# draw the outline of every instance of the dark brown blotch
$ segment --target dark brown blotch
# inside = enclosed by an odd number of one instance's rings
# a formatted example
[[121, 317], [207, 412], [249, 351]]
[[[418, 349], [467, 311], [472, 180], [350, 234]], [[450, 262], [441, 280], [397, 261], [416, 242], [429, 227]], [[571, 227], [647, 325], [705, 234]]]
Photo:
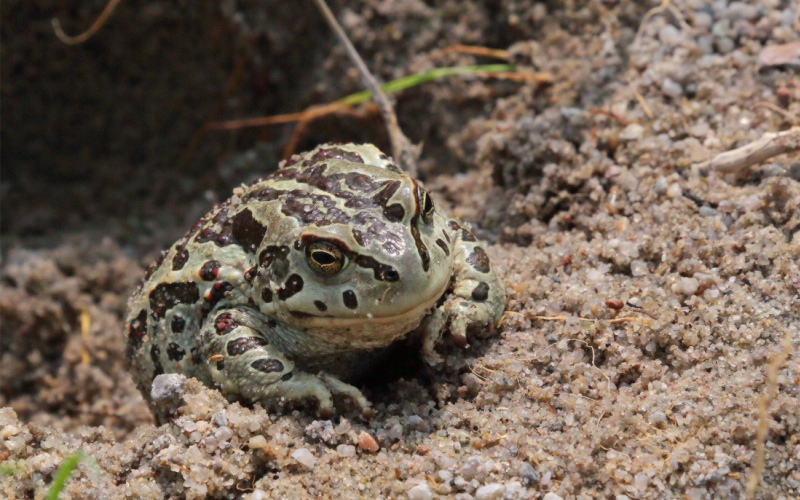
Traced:
[[484, 282], [479, 282], [479, 284], [472, 290], [471, 295], [473, 300], [481, 302], [487, 300], [489, 292], [489, 285]]
[[162, 283], [156, 286], [151, 292], [149, 296], [149, 301], [151, 310], [154, 316], [159, 319], [164, 317], [166, 312], [177, 304], [193, 304], [199, 300], [199, 290], [195, 282], [189, 281], [188, 282]]
[[449, 256], [450, 254], [449, 248], [447, 244], [441, 239], [436, 239], [436, 244], [442, 249], [446, 256]]
[[269, 286], [266, 286], [262, 289], [261, 298], [264, 303], [271, 303], [273, 300], [273, 292]]
[[430, 256], [427, 247], [422, 240], [419, 230], [416, 224], [417, 220], [416, 217], [411, 226], [411, 233], [416, 247], [421, 259], [422, 266], [424, 271], [428, 272], [430, 265]]
[[260, 337], [242, 337], [229, 341], [226, 346], [227, 352], [229, 356], [237, 356], [245, 353], [251, 350], [267, 345], [267, 341]]
[[190, 351], [192, 363], [196, 365], [201, 364], [202, 362], [202, 355], [200, 349], [197, 347], [193, 347]]
[[284, 370], [284, 365], [279, 360], [270, 358], [262, 358], [256, 360], [251, 363], [251, 367], [254, 369], [264, 373], [269, 373], [280, 372]]
[[488, 273], [490, 270], [490, 265], [489, 258], [485, 251], [479, 246], [476, 246], [466, 260], [476, 271], [483, 273]]
[[166, 251], [162, 251], [153, 263], [151, 263], [148, 267], [146, 271], [145, 278], [143, 279], [147, 280], [150, 279], [155, 272], [162, 264], [168, 252]]
[[304, 282], [301, 276], [297, 274], [291, 274], [288, 278], [281, 289], [279, 289], [278, 294], [278, 299], [284, 301], [298, 293], [303, 289]]
[[460, 224], [455, 220], [450, 220], [446, 223], [450, 229], [454, 231], [460, 230], [461, 228]]
[[231, 200], [226, 200], [207, 220], [207, 225], [195, 235], [195, 241], [199, 243], [212, 242], [216, 245], [222, 247], [238, 242], [232, 233], [233, 216], [229, 217], [228, 215], [231, 203]]
[[313, 302], [315, 306], [319, 311], [323, 312], [327, 311], [327, 305], [323, 302], [319, 300], [314, 300]]
[[344, 174], [345, 184], [351, 190], [366, 193], [374, 191], [377, 187], [377, 186], [372, 177], [356, 172], [352, 172]]
[[462, 241], [471, 242], [476, 242], [477, 240], [475, 236], [469, 231], [465, 229], [461, 229], [461, 239]]
[[268, 245], [259, 255], [259, 264], [263, 267], [269, 267], [278, 259], [286, 258], [290, 251], [289, 247], [284, 245], [279, 246], [273, 245]]
[[254, 254], [266, 234], [266, 227], [256, 220], [248, 207], [240, 212], [234, 217], [232, 225], [232, 234], [240, 244], [245, 251]]
[[359, 267], [372, 269], [373, 273], [375, 279], [381, 281], [394, 282], [398, 281], [400, 277], [398, 272], [390, 265], [380, 263], [374, 258], [370, 256], [360, 255], [355, 257], [354, 261]]
[[356, 229], [352, 229], [353, 238], [360, 246], [365, 247], [366, 245], [364, 234], [362, 231]]
[[177, 343], [172, 342], [168, 344], [167, 355], [170, 360], [178, 362], [182, 360], [186, 353], [186, 351]]
[[373, 201], [379, 205], [383, 207], [387, 206], [389, 200], [399, 188], [402, 182], [395, 180], [386, 182], [383, 188], [377, 193], [373, 197]]
[[229, 334], [232, 331], [239, 325], [232, 317], [231, 313], [225, 312], [220, 314], [215, 318], [214, 323], [215, 330], [217, 334], [221, 336]]
[[204, 310], [208, 311], [212, 309], [220, 300], [224, 299], [227, 293], [233, 290], [233, 285], [228, 282], [216, 282], [207, 292], [204, 297]]
[[129, 323], [128, 330], [128, 343], [126, 352], [128, 359], [130, 359], [134, 351], [140, 348], [143, 342], [143, 339], [147, 332], [147, 314], [145, 310], [140, 310], [139, 314]]
[[252, 284], [253, 280], [258, 276], [258, 267], [254, 266], [244, 271], [243, 275], [246, 282]]
[[364, 160], [358, 153], [344, 150], [337, 148], [325, 148], [318, 151], [313, 155], [312, 159], [340, 159], [356, 163], [364, 164]]
[[200, 267], [199, 275], [203, 281], [214, 281], [217, 277], [219, 273], [219, 269], [221, 268], [221, 263], [215, 260], [211, 260], [206, 262]]
[[181, 270], [189, 259], [189, 252], [184, 248], [177, 248], [172, 260], [172, 270], [176, 271]]
[[160, 358], [160, 349], [157, 345], [153, 344], [150, 351], [150, 358], [154, 365], [154, 369], [153, 378], [164, 373], [164, 370]]
[[350, 309], [357, 309], [358, 305], [358, 301], [355, 292], [351, 290], [347, 290], [343, 292], [343, 301], [345, 306]]
[[394, 222], [401, 222], [405, 216], [405, 210], [403, 206], [394, 202], [393, 204], [386, 206], [383, 211], [384, 217], [388, 220]]
[[175, 314], [172, 319], [171, 324], [171, 331], [176, 334], [182, 333], [186, 325], [186, 321], [181, 315]]
[[262, 267], [269, 270], [271, 277], [275, 280], [283, 280], [289, 272], [290, 267], [288, 259], [290, 248], [284, 245], [280, 246], [273, 245], [266, 248], [261, 252], [259, 260]]

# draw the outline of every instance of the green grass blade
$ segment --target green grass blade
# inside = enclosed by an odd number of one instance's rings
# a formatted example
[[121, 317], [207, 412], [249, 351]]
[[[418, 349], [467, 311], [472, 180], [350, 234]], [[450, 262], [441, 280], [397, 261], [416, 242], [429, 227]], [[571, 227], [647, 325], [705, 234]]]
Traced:
[[58, 470], [46, 498], [48, 500], [57, 500], [66, 483], [68, 478], [71, 473], [85, 457], [83, 453], [79, 451], [69, 456], [63, 461]]
[[[396, 92], [417, 86], [423, 83], [451, 76], [458, 75], [480, 73], [503, 73], [516, 71], [515, 66], [506, 64], [491, 64], [488, 65], [458, 66], [432, 69], [432, 70], [404, 77], [388, 82], [381, 87], [385, 92], [389, 93]], [[349, 105], [356, 105], [369, 101], [372, 94], [368, 91], [362, 91], [350, 95], [337, 101]]]

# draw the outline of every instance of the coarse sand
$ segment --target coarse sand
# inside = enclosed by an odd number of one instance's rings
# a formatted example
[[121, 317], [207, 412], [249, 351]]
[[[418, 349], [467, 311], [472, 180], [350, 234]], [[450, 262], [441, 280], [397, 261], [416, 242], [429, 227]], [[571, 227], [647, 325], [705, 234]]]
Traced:
[[[123, 317], [127, 298], [152, 258], [235, 186], [273, 169], [288, 142], [305, 149], [320, 141], [370, 141], [388, 147], [379, 121], [370, 110], [328, 116], [292, 127], [209, 131], [204, 122], [294, 112], [360, 90], [359, 78], [309, 2], [258, 3], [121, 4], [105, 26], [84, 45], [66, 46], [53, 37], [49, 19], [58, 15], [70, 34], [86, 28], [104, 4], [8, 1], [2, 4], [2, 265], [0, 276], [0, 498], [44, 498], [63, 459], [78, 451], [85, 455], [62, 491], [62, 498], [443, 498], [474, 499], [559, 498], [744, 498], [748, 480], [761, 474], [755, 498], [800, 498], [800, 152], [776, 156], [733, 175], [697, 167], [704, 159], [800, 124], [800, 55], [776, 65], [758, 59], [764, 48], [799, 42], [798, 2], [654, 1], [431, 1], [334, 2], [334, 9], [368, 63], [384, 81], [436, 67], [495, 62], [493, 58], [450, 49], [455, 44], [501, 49], [517, 71], [500, 79], [477, 75], [440, 80], [406, 91], [398, 99], [401, 126], [422, 147], [422, 171], [439, 209], [466, 220], [481, 239], [508, 291], [508, 311], [497, 334], [460, 350], [445, 336], [441, 365], [425, 366], [412, 349], [398, 349], [398, 366], [359, 384], [377, 411], [368, 422], [350, 413], [319, 421], [313, 408], [269, 414], [259, 406], [244, 406], [191, 379], [171, 374], [158, 379], [162, 404], [173, 416], [159, 427], [125, 369]], [[762, 472], [756, 467], [759, 423], [765, 425]], [[759, 404], [773, 389], [764, 416]]]

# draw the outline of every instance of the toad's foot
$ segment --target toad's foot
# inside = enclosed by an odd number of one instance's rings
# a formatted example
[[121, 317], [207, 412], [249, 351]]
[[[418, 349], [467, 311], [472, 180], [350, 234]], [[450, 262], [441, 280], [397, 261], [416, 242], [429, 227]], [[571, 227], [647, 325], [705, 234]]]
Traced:
[[231, 308], [217, 310], [205, 323], [202, 330], [204, 357], [211, 379], [226, 393], [238, 394], [251, 401], [258, 401], [270, 407], [280, 403], [312, 400], [317, 403], [321, 417], [328, 418], [335, 414], [332, 394], [345, 396], [352, 402], [362, 415], [368, 418], [372, 412], [370, 404], [358, 389], [327, 374], [314, 375], [296, 370], [293, 362], [285, 357], [277, 348], [268, 343], [270, 328], [266, 322], [249, 310], [241, 308]]

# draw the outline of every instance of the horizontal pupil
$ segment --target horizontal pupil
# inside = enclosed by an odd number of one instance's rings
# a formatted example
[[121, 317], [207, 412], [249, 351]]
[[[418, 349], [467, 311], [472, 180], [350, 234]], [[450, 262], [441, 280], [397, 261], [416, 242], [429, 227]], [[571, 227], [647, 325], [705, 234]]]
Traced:
[[337, 259], [331, 254], [326, 252], [320, 251], [312, 252], [312, 256], [315, 261], [322, 265], [328, 265], [334, 263]]

